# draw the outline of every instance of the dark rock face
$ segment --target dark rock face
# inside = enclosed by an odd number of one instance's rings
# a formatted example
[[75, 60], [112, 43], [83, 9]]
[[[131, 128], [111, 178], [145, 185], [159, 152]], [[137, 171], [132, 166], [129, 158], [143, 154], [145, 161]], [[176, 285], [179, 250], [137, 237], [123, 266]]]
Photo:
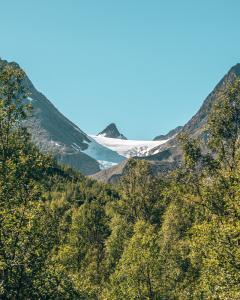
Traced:
[[117, 128], [115, 123], [112, 123], [108, 125], [104, 130], [97, 134], [99, 136], [101, 135], [102, 136], [110, 138], [114, 138], [127, 140], [127, 138], [122, 134], [121, 134]]
[[[94, 159], [80, 151], [88, 148], [88, 143], [91, 142], [88, 136], [69, 120], [60, 112], [54, 106], [44, 95], [37, 91], [30, 80], [26, 75], [24, 82], [26, 89], [30, 95], [25, 101], [30, 102], [33, 107], [33, 115], [26, 123], [27, 126], [32, 136], [33, 142], [38, 146], [41, 151], [49, 153], [56, 157], [59, 162], [66, 164], [78, 170], [87, 175], [100, 171], [99, 163]], [[14, 65], [16, 67], [21, 68], [15, 63], [9, 63], [6, 61], [0, 59], [0, 68], [8, 64]]]
[[177, 134], [182, 130], [183, 126], [179, 126], [174, 129], [170, 131], [166, 134], [164, 135], [160, 135], [154, 138], [153, 140], [156, 141], [166, 140], [171, 138]]

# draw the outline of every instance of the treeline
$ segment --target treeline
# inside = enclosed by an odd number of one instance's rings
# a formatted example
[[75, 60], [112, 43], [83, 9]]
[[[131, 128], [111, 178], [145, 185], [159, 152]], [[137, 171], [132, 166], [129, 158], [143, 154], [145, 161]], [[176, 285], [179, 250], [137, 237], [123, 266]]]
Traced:
[[58, 165], [52, 158], [42, 154], [31, 142], [31, 138], [23, 124], [31, 109], [21, 99], [28, 97], [23, 85], [24, 72], [9, 65], [0, 70], [0, 247], [0, 299], [185, 299], [240, 299], [240, 154], [239, 150], [240, 112], [240, 81], [236, 80], [222, 92], [209, 117], [208, 126], [208, 150], [198, 141], [193, 140], [184, 135], [180, 136], [185, 160], [181, 168], [164, 177], [153, 177], [149, 163], [139, 160], [129, 160], [127, 173], [117, 186], [110, 186], [98, 183], [70, 169]]

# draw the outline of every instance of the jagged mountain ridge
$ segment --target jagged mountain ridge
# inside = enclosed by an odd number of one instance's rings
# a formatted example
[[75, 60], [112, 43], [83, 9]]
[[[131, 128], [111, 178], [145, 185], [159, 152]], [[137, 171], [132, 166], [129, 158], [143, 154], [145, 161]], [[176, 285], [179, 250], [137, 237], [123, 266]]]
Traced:
[[97, 136], [101, 136], [111, 138], [113, 138], [127, 140], [127, 138], [121, 133], [119, 131], [115, 123], [112, 123], [110, 124], [102, 131], [97, 134]]

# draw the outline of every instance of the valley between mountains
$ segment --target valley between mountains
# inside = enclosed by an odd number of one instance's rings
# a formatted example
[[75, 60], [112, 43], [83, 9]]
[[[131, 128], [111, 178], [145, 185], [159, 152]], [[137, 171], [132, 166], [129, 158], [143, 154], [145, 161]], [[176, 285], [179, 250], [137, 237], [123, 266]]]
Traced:
[[[156, 137], [151, 141], [146, 141], [128, 140], [124, 133], [120, 133], [115, 123], [109, 124], [106, 128], [97, 134], [88, 134], [84, 132], [76, 125], [64, 116], [47, 98], [47, 97], [37, 90], [26, 74], [24, 81], [24, 86], [29, 92], [29, 97], [22, 100], [31, 104], [33, 108], [33, 116], [26, 121], [26, 125], [30, 131], [33, 141], [42, 152], [51, 154], [61, 163], [80, 171], [86, 175], [90, 175], [94, 178], [106, 182], [113, 182], [123, 174], [129, 158], [133, 157], [150, 161], [153, 167], [156, 172], [166, 172], [175, 168], [181, 164], [182, 156], [177, 137], [180, 132], [184, 132], [193, 137], [199, 137], [204, 142], [207, 136], [206, 124], [213, 105], [217, 100], [219, 95], [228, 82], [232, 82], [236, 78], [240, 76], [240, 64], [236, 64], [229, 71], [219, 82], [214, 89], [207, 97], [198, 111], [184, 126], [180, 126], [172, 130], [165, 135], [160, 135]], [[17, 63], [0, 60], [0, 66], [13, 65], [18, 68], [21, 68]], [[161, 127], [158, 132], [161, 133]]]
[[0, 61], [0, 72], [0, 258], [0, 299], [87, 299], [111, 300], [128, 299], [193, 299], [240, 299], [240, 272], [240, 100], [240, 65], [234, 66], [209, 95], [196, 115], [182, 127], [178, 127], [165, 135], [159, 135], [152, 141], [128, 140], [127, 135], [119, 131], [115, 123], [110, 124], [97, 134], [87, 134], [63, 115], [44, 95], [37, 91], [26, 75], [17, 64]]

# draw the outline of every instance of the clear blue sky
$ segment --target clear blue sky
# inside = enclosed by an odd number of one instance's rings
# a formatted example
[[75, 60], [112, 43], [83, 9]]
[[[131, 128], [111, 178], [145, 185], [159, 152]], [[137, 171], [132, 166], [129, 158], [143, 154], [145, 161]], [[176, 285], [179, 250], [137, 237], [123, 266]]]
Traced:
[[198, 109], [204, 99], [230, 67], [240, 61], [240, 0], [227, 0], [174, 0], [170, 1], [156, 0], [44, 0], [39, 1], [29, 0], [14, 0], [8, 1], [0, 0], [0, 58], [17, 61], [25, 70], [37, 88], [42, 92], [69, 118], [87, 133], [94, 133], [100, 131], [110, 122], [116, 122], [121, 131], [130, 139], [150, 139], [186, 122]]

